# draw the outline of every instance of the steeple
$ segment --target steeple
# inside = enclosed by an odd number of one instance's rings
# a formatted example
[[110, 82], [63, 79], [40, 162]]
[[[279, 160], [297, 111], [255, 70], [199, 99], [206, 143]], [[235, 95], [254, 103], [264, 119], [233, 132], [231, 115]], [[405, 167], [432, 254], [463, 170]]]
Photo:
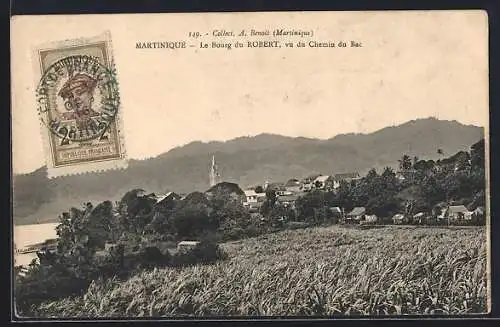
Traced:
[[212, 160], [210, 172], [209, 176], [210, 180], [210, 187], [211, 187], [219, 183], [220, 175], [218, 171], [218, 168], [215, 160], [215, 156], [212, 156]]

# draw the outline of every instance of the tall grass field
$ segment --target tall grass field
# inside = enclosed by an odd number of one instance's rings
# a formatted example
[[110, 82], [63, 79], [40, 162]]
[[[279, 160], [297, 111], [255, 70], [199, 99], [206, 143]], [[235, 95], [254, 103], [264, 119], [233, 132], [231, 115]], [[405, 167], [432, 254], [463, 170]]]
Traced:
[[142, 272], [125, 281], [114, 280], [94, 281], [83, 296], [42, 304], [36, 310], [38, 315], [46, 317], [120, 317], [239, 316], [328, 316], [414, 314], [453, 314], [484, 313], [488, 311], [487, 258], [486, 231], [484, 227], [435, 227], [391, 226], [369, 229], [350, 228], [337, 225], [288, 231], [222, 244], [231, 259], [213, 265], [158, 269]]

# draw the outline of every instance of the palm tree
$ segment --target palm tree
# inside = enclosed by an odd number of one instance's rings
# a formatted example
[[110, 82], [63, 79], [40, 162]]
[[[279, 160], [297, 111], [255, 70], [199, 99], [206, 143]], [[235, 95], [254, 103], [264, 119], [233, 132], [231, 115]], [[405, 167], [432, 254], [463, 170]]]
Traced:
[[398, 160], [399, 164], [399, 167], [400, 171], [405, 171], [409, 170], [412, 166], [412, 162], [410, 156], [409, 156], [406, 154], [404, 154], [401, 159]]
[[407, 200], [405, 204], [405, 215], [407, 220], [410, 221], [412, 220], [413, 216], [413, 211], [415, 203], [415, 200], [413, 199], [411, 200]]

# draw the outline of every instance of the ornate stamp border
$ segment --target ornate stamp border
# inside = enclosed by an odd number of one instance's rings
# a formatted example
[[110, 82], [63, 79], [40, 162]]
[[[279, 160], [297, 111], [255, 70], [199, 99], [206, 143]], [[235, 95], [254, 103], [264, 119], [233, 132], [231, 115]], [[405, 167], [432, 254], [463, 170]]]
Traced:
[[[59, 41], [42, 44], [32, 49], [35, 75], [35, 90], [37, 90], [37, 111], [33, 114], [38, 114], [40, 119], [40, 128], [48, 174], [48, 178], [101, 171], [112, 169], [122, 169], [127, 167], [127, 161], [125, 143], [123, 135], [123, 121], [121, 111], [121, 105], [119, 101], [119, 84], [116, 78], [110, 31], [106, 31], [101, 35], [91, 37]], [[46, 75], [52, 64], [58, 68], [58, 59], [56, 54], [53, 59], [47, 59], [47, 55], [53, 54], [59, 51], [67, 54], [63, 59], [70, 57], [87, 56], [86, 48], [100, 49], [102, 51], [101, 70], [113, 78], [112, 88], [116, 98], [112, 120], [106, 121], [109, 125], [108, 136], [105, 141], [99, 142], [92, 140], [82, 140], [73, 143], [73, 147], [66, 149], [62, 146], [61, 137], [56, 131], [61, 127], [52, 128], [52, 119], [49, 113], [50, 107], [56, 106], [54, 96], [40, 94], [41, 85], [46, 81]], [[101, 155], [104, 150], [108, 151], [110, 155]], [[107, 85], [101, 85], [101, 89], [107, 89]], [[63, 155], [67, 156], [65, 160], [60, 159]], [[60, 126], [58, 121], [56, 126]]]

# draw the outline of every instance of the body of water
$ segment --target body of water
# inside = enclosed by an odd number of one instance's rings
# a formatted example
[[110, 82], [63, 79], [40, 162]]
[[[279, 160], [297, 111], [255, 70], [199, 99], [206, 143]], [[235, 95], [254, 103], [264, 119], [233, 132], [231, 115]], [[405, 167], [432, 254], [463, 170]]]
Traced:
[[[43, 224], [39, 224], [25, 225], [14, 226], [14, 239], [15, 249], [20, 250], [25, 249], [29, 247], [34, 244], [43, 242], [49, 239], [53, 239], [57, 238], [56, 228], [59, 223], [47, 223]], [[28, 265], [32, 260], [37, 258], [36, 252], [31, 253], [24, 253], [22, 254], [14, 253], [14, 266], [23, 265]]]

